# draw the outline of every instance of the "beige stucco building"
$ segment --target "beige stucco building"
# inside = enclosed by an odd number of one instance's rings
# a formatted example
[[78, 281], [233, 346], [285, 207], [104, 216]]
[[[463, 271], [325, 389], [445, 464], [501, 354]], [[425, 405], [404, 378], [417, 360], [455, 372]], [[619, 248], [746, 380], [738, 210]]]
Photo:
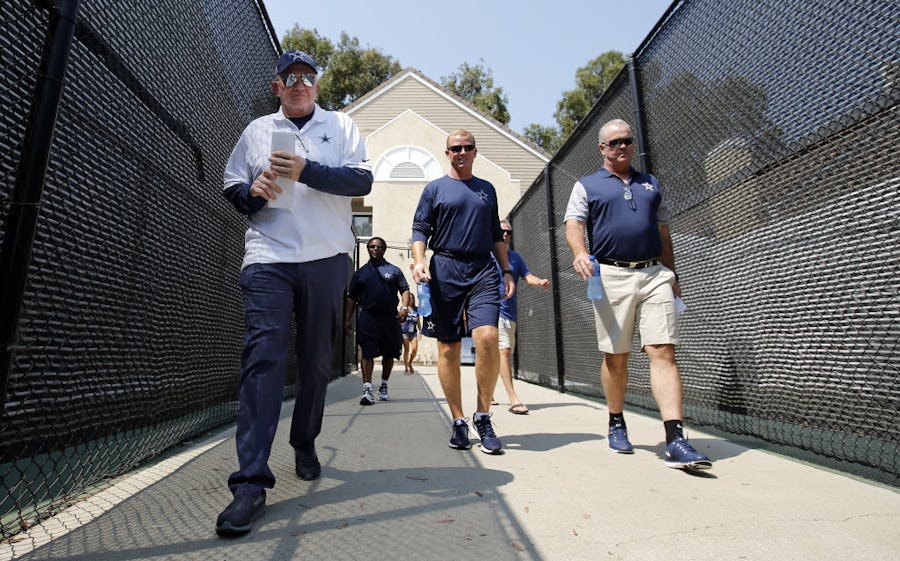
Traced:
[[[491, 182], [497, 191], [500, 217], [505, 217], [548, 162], [549, 155], [491, 117], [487, 116], [414, 69], [406, 69], [344, 109], [354, 120], [365, 140], [374, 176], [373, 191], [367, 196], [354, 199], [354, 224], [359, 238], [364, 240], [373, 235], [384, 237], [388, 246], [385, 258], [402, 269], [412, 287], [410, 271], [411, 259], [409, 251], [412, 220], [421, 192], [427, 183], [446, 174], [449, 169], [449, 161], [445, 154], [446, 138], [453, 130], [466, 129], [475, 135], [478, 153], [474, 166], [475, 175]], [[433, 341], [424, 339], [419, 354], [423, 361], [434, 361]], [[368, 258], [362, 246], [360, 259], [363, 264]]]

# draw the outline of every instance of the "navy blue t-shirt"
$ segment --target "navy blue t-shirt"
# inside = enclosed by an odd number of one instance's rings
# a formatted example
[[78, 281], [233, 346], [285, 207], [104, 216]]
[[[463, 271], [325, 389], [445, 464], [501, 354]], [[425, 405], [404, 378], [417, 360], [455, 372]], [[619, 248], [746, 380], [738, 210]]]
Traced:
[[371, 260], [354, 273], [351, 279], [348, 294], [350, 298], [357, 301], [360, 308], [364, 311], [376, 314], [386, 314], [397, 315], [398, 295], [410, 289], [402, 271], [397, 267], [384, 260], [377, 262]]
[[[518, 281], [528, 275], [530, 271], [521, 256], [515, 251], [509, 250], [508, 253], [510, 268], [512, 272], [513, 279], [517, 286], [516, 290], [510, 298], [500, 300], [500, 317], [513, 321], [517, 321], [517, 297], [519, 292], [518, 287]], [[501, 297], [505, 295], [505, 286], [501, 273], [500, 291]]]
[[412, 240], [426, 242], [433, 251], [460, 257], [486, 256], [493, 250], [495, 242], [502, 241], [502, 231], [500, 227], [496, 191], [491, 183], [476, 177], [466, 180], [459, 180], [445, 176], [427, 184], [421, 196], [413, 219]]

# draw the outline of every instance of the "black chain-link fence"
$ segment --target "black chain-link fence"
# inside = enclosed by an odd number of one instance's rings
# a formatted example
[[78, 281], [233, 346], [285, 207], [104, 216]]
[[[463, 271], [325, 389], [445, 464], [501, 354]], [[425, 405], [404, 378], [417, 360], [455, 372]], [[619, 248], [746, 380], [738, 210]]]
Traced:
[[[897, 107], [900, 72], [900, 6], [897, 2], [788, 0], [779, 2], [695, 0], [675, 3], [633, 56], [640, 100], [638, 104], [625, 69], [550, 164], [513, 211], [515, 246], [535, 273], [549, 276], [554, 262], [558, 307], [548, 293], [524, 289], [519, 296], [519, 376], [555, 386], [561, 374], [566, 390], [602, 396], [594, 323], [583, 281], [573, 272], [562, 219], [574, 181], [601, 166], [597, 147], [599, 127], [613, 117], [636, 124], [636, 110], [642, 113], [646, 143], [635, 152], [646, 152], [673, 214], [672, 228], [677, 266], [688, 309], [681, 322], [681, 341], [677, 354], [684, 382], [686, 416], [694, 421], [880, 470], [896, 484], [900, 466], [900, 163], [900, 130]], [[628, 400], [632, 405], [656, 409], [650, 388], [648, 362], [636, 346], [631, 354]], [[553, 316], [560, 319], [559, 337], [551, 337]]]
[[[280, 48], [262, 4], [254, 0], [159, 1], [155, 2], [13, 0], [0, 4], [2, 66], [0, 92], [3, 108], [0, 124], [0, 236], [11, 237], [9, 220], [25, 186], [19, 184], [21, 154], [34, 149], [27, 141], [35, 92], [46, 78], [40, 70], [57, 33], [60, 9], [77, 13], [31, 253], [25, 277], [24, 295], [15, 317], [17, 334], [4, 373], [5, 400], [0, 425], [0, 540], [8, 538], [102, 479], [119, 474], [190, 436], [234, 419], [244, 323], [239, 278], [246, 221], [221, 197], [222, 169], [241, 131], [254, 118], [278, 107], [268, 87]], [[345, 371], [345, 358], [335, 357], [335, 375]]]

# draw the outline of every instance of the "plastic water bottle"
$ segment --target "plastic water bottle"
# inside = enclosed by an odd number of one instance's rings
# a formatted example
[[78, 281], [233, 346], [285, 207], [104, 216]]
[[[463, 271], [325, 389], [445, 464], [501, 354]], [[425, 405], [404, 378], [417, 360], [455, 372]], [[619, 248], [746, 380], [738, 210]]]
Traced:
[[590, 259], [592, 267], [592, 276], [588, 278], [587, 293], [587, 297], [592, 300], [599, 300], [603, 298], [603, 293], [602, 282], [600, 274], [600, 265], [596, 262], [596, 258], [591, 254]]
[[418, 314], [423, 317], [432, 315], [432, 307], [430, 289], [428, 282], [424, 282], [417, 285], [417, 291], [419, 303], [418, 304]]

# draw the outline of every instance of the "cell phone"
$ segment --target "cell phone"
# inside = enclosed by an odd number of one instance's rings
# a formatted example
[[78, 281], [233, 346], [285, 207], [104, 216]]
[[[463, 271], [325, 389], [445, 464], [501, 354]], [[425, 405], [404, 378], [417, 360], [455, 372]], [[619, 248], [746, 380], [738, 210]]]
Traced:
[[[295, 182], [289, 178], [280, 176], [275, 179], [275, 183], [282, 189], [282, 193], [278, 194], [276, 199], [268, 202], [269, 208], [293, 208]], [[295, 154], [295, 136], [293, 132], [287, 131], [275, 131], [272, 133], [271, 146], [271, 152], [280, 151], [287, 152], [291, 154]]]

